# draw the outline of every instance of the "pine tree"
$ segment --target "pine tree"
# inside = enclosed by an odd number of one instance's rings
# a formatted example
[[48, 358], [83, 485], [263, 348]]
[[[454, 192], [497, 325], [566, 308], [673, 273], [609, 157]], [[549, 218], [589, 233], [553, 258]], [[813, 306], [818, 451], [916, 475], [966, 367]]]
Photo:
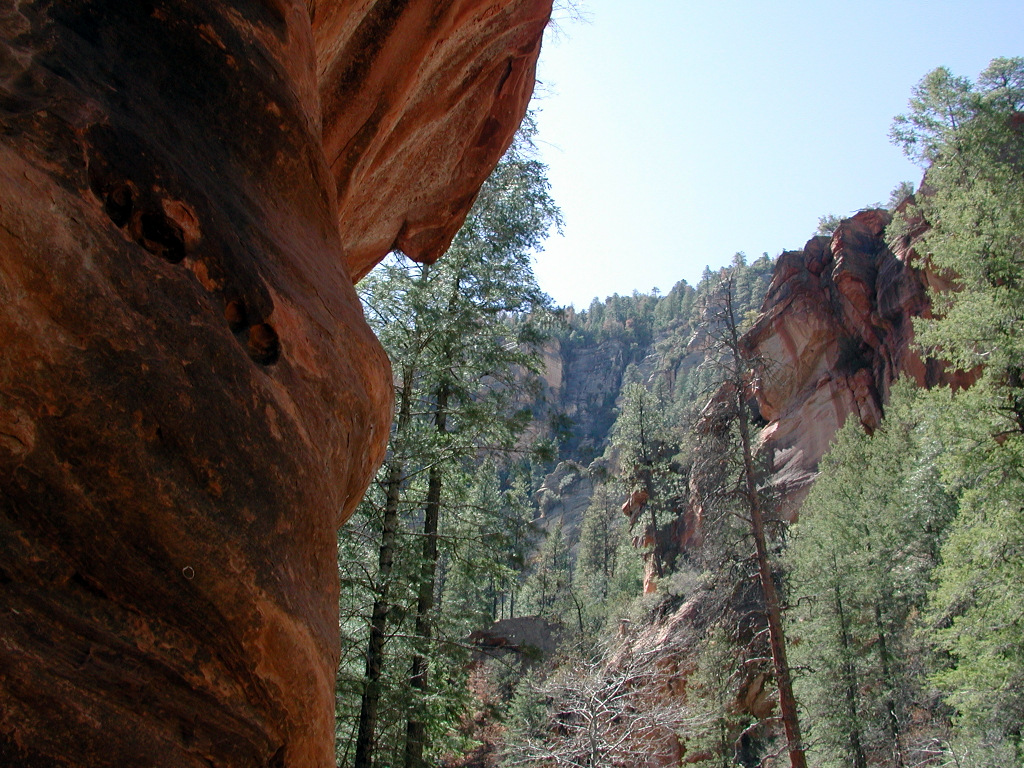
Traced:
[[583, 518], [578, 549], [576, 575], [580, 585], [579, 590], [592, 606], [603, 606], [608, 601], [615, 572], [623, 518], [619, 508], [606, 485], [600, 484], [596, 488]]
[[622, 483], [627, 494], [640, 493], [644, 498], [641, 507], [630, 521], [630, 529], [637, 524], [641, 512], [645, 511], [650, 521], [643, 529], [643, 539], [651, 541], [651, 566], [654, 574], [660, 578], [664, 575], [666, 565], [661, 543], [659, 519], [665, 524], [668, 510], [679, 494], [679, 478], [670, 461], [678, 449], [671, 440], [665, 419], [666, 406], [655, 394], [639, 383], [625, 385], [620, 398], [621, 402], [620, 411], [612, 432], [612, 444], [618, 449]]
[[737, 644], [722, 624], [716, 623], [710, 627], [696, 653], [697, 665], [687, 678], [686, 705], [688, 717], [684, 730], [688, 756], [694, 765], [715, 766], [722, 768], [733, 768], [736, 764], [737, 742], [744, 742], [743, 733], [750, 717], [736, 713], [735, 702], [739, 698], [741, 682], [744, 677]]
[[931, 609], [935, 641], [951, 656], [951, 666], [934, 677], [957, 712], [961, 738], [973, 746], [978, 764], [1004, 764], [1024, 758], [1024, 625], [1019, 608], [1024, 598], [1020, 585], [1024, 582], [1024, 396], [1024, 252], [1024, 134], [1020, 112], [1024, 106], [1024, 58], [995, 59], [974, 84], [941, 68], [929, 73], [914, 90], [908, 114], [897, 117], [892, 134], [910, 156], [930, 165], [925, 182], [931, 194], [919, 194], [905, 215], [895, 219], [891, 237], [908, 242], [912, 218], [919, 214], [931, 228], [914, 248], [927, 255], [932, 266], [955, 281], [957, 290], [932, 294], [933, 317], [914, 325], [920, 343], [932, 354], [965, 371], [980, 371], [980, 378], [970, 389], [954, 394], [945, 408], [950, 449], [942, 459], [944, 481], [959, 498], [959, 514], [943, 547]]
[[894, 388], [882, 426], [869, 436], [853, 417], [837, 435], [830, 452], [822, 459], [819, 476], [804, 506], [786, 558], [791, 561], [794, 605], [791, 628], [799, 639], [793, 661], [809, 670], [797, 686], [809, 714], [814, 752], [822, 765], [868, 766], [870, 755], [886, 755], [883, 765], [911, 765], [911, 753], [927, 726], [919, 722], [911, 735], [910, 712], [929, 709], [927, 688], [911, 653], [916, 618], [926, 606], [928, 580], [937, 563], [941, 540], [956, 510], [956, 501], [941, 485], [936, 460], [945, 450], [938, 437], [934, 399], [904, 383]]
[[[436, 265], [414, 265], [398, 254], [369, 276], [361, 286], [368, 317], [388, 351], [397, 375], [398, 413], [380, 483], [379, 520], [378, 558], [366, 658], [366, 672], [353, 765], [365, 767], [382, 762], [416, 767], [427, 764], [432, 734], [442, 734], [459, 719], [457, 686], [447, 675], [439, 680], [430, 674], [438, 656], [459, 647], [438, 635], [445, 630], [461, 632], [466, 624], [450, 620], [438, 600], [453, 559], [490, 558], [489, 543], [453, 517], [468, 511], [467, 479], [486, 455], [504, 461], [522, 448], [517, 441], [530, 416], [519, 407], [522, 391], [539, 366], [538, 347], [544, 336], [538, 314], [546, 311], [547, 299], [537, 288], [530, 266], [531, 253], [560, 219], [548, 193], [543, 167], [532, 157], [532, 126], [527, 123], [484, 187], [447, 255]], [[382, 675], [387, 654], [409, 671], [403, 682]], [[472, 537], [451, 547], [441, 535]], [[386, 722], [380, 718], [382, 698], [388, 698]], [[404, 721], [403, 736], [397, 733], [398, 720]], [[450, 667], [459, 668], [462, 664], [452, 656]], [[502, 510], [488, 509], [497, 520]], [[446, 696], [431, 695], [444, 687]]]
[[[717, 368], [721, 383], [718, 393], [706, 409], [705, 420], [718, 423], [712, 430], [722, 435], [733, 434], [735, 439], [718, 459], [719, 466], [725, 470], [721, 500], [734, 503], [728, 511], [744, 520], [754, 547], [754, 559], [765, 615], [781, 718], [785, 732], [791, 768], [805, 768], [806, 763], [783, 623], [783, 599], [776, 581], [776, 564], [769, 545], [772, 538], [767, 525], [780, 522], [770, 517], [760, 485], [763, 471], [757, 462], [748, 390], [755, 372], [765, 370], [766, 362], [747, 359], [740, 343], [740, 322], [735, 301], [735, 287], [731, 277], [726, 277], [716, 293], [709, 296], [707, 343], [708, 365]], [[738, 463], [738, 476], [733, 483], [727, 472], [731, 461]]]
[[563, 623], [574, 618], [573, 614], [576, 607], [572, 590], [572, 563], [569, 547], [565, 537], [563, 521], [559, 519], [547, 533], [538, 551], [533, 559], [531, 570], [523, 589], [523, 600], [532, 613], [558, 623]]

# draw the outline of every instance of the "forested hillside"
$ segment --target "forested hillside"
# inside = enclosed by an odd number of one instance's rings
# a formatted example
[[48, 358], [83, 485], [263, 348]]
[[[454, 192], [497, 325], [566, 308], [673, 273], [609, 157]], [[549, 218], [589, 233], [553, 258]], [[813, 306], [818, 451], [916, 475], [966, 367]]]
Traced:
[[894, 124], [894, 138], [927, 168], [926, 191], [902, 205], [889, 234], [896, 246], [910, 246], [935, 269], [955, 277], [956, 289], [933, 296], [935, 313], [915, 325], [919, 345], [956, 369], [981, 375], [967, 390], [901, 388], [895, 392], [880, 429], [869, 435], [850, 426], [840, 433], [807, 503], [787, 557], [792, 565], [792, 626], [804, 639], [798, 657], [814, 671], [800, 682], [815, 753], [822, 765], [895, 765], [934, 764], [996, 766], [1021, 765], [1024, 698], [1024, 395], [1021, 373], [1024, 303], [1022, 291], [1024, 197], [1024, 59], [996, 59], [975, 83], [935, 69], [915, 89], [908, 113]]
[[[829, 222], [803, 251], [751, 260], [737, 253], [728, 265], [667, 291], [596, 299], [585, 309], [552, 307], [533, 282], [528, 256], [559, 217], [526, 129], [489, 182], [450, 254], [434, 267], [415, 266], [397, 256], [362, 284], [367, 312], [393, 361], [398, 402], [387, 460], [353, 522], [341, 532], [343, 660], [338, 683], [338, 765], [729, 766], [1020, 766], [1024, 717], [1024, 418], [1021, 272], [1024, 213], [1024, 59], [998, 59], [973, 83], [936, 69], [915, 89], [908, 113], [894, 123], [894, 137], [928, 172], [918, 194], [903, 184], [891, 207]], [[797, 463], [813, 474], [819, 454], [781, 427], [779, 394], [820, 398], [835, 418], [850, 414], [797, 515], [791, 475]], [[820, 295], [835, 311], [803, 310], [814, 322], [837, 327], [799, 340], [781, 316]], [[795, 357], [773, 356], [773, 332]]]

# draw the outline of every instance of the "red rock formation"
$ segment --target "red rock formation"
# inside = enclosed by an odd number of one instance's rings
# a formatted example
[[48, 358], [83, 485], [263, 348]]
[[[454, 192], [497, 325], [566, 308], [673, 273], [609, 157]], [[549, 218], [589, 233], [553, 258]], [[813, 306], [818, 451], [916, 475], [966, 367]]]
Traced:
[[[973, 376], [946, 370], [934, 361], [924, 361], [913, 347], [913, 318], [929, 316], [928, 287], [946, 291], [952, 286], [927, 267], [911, 247], [926, 227], [921, 221], [894, 253], [886, 244], [884, 234], [889, 212], [871, 209], [843, 221], [831, 237], [813, 237], [802, 250], [781, 254], [758, 320], [741, 341], [750, 358], [759, 358], [765, 370], [755, 383], [756, 404], [767, 423], [759, 436], [774, 459], [774, 481], [784, 495], [783, 513], [793, 520], [814, 478], [819, 461], [837, 431], [852, 413], [869, 431], [878, 426], [894, 380], [907, 375], [922, 385], [970, 386]], [[617, 658], [651, 654], [670, 670], [674, 686], [662, 695], [685, 700], [700, 637], [709, 622], [728, 610], [747, 620], [740, 627], [746, 641], [766, 642], [763, 596], [752, 580], [729, 594], [694, 588], [683, 605], [635, 633], [624, 632]], [[723, 479], [711, 468], [690, 474], [689, 502], [674, 521], [660, 530], [662, 548], [669, 557], [704, 546], [704, 483], [715, 488]], [[749, 713], [763, 725], [751, 734], [758, 740], [771, 735], [771, 727], [763, 724], [776, 707], [777, 694], [767, 685], [769, 669], [743, 665], [747, 674], [731, 707], [735, 713]], [[725, 385], [709, 400], [694, 428], [708, 446], [731, 440], [734, 389]], [[682, 751], [682, 764], [708, 759], [711, 754]], [[645, 569], [645, 593], [653, 581], [652, 568]], [[763, 646], [755, 657], [770, 660], [770, 651]]]
[[[393, 2], [360, 3], [363, 8], [354, 12], [351, 3], [311, 1], [324, 126], [322, 143], [336, 183], [342, 239], [353, 279], [358, 280], [388, 251], [396, 247], [416, 260], [433, 261], [444, 252], [462, 223], [480, 187], [519, 125], [533, 90], [535, 70], [543, 30], [551, 12], [551, 0], [461, 0], [404, 2], [396, 13]], [[367, 196], [367, 188], [382, 192]]]
[[760, 357], [766, 368], [756, 385], [755, 394], [763, 417], [768, 423], [760, 435], [773, 455], [775, 481], [785, 495], [788, 515], [792, 518], [808, 490], [820, 459], [849, 414], [854, 414], [869, 431], [879, 424], [890, 387], [899, 376], [910, 376], [922, 385], [970, 382], [949, 376], [933, 361], [924, 361], [913, 348], [913, 319], [929, 313], [926, 286], [946, 287], [933, 272], [913, 267], [914, 253], [908, 246], [895, 255], [885, 243], [884, 230], [890, 218], [885, 210], [867, 210], [843, 221], [831, 237], [813, 237], [801, 251], [782, 253], [758, 320], [742, 341], [751, 355]]
[[648, 500], [648, 493], [644, 490], [634, 490], [621, 507], [621, 511], [628, 519], [631, 526], [635, 525], [638, 518], [645, 508]]
[[383, 455], [391, 397], [388, 362], [365, 323], [351, 283], [395, 245], [424, 260], [442, 252], [523, 115], [550, 0], [254, 1], [170, 0], [37, 0], [0, 6], [0, 458], [0, 764], [32, 766], [325, 766], [333, 763], [333, 690], [337, 639], [335, 529], [355, 505]]

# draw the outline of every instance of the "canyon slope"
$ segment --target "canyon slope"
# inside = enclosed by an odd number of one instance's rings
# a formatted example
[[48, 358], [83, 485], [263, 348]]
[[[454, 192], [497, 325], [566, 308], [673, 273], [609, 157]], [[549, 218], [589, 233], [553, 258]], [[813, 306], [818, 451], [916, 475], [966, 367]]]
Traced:
[[15, 766], [255, 766], [306, 768], [333, 765], [333, 691], [337, 648], [335, 528], [350, 514], [384, 454], [392, 396], [389, 363], [364, 321], [352, 284], [394, 247], [427, 262], [443, 253], [525, 112], [551, 0], [412, 0], [398, 5], [377, 0], [139, 0], [0, 2], [0, 442], [0, 764]]
[[[819, 463], [837, 430], [851, 417], [869, 432], [879, 427], [893, 382], [904, 376], [923, 386], [969, 387], [973, 374], [953, 371], [922, 355], [914, 344], [913, 319], [930, 315], [929, 288], [947, 291], [951, 288], [912, 247], [912, 236], [890, 248], [884, 233], [891, 215], [885, 210], [866, 210], [842, 221], [832, 234], [813, 237], [802, 250], [785, 252], [778, 258], [759, 313], [741, 342], [747, 356], [759, 364], [750, 408], [761, 411], [760, 445], [770, 460], [770, 479], [784, 505], [777, 513], [793, 521], [814, 480]], [[609, 663], [612, 671], [630, 668], [636, 659], [655, 658], [669, 681], [648, 695], [652, 709], [674, 702], [697, 707], [701, 696], [696, 659], [710, 625], [728, 614], [750, 655], [770, 659], [765, 641], [762, 597], [753, 579], [722, 585], [669, 578], [659, 580], [653, 570], [649, 536], [638, 542], [645, 551], [644, 591], [662, 593], [659, 614], [649, 623], [627, 628]], [[776, 706], [768, 670], [753, 663], [743, 667], [744, 674], [735, 678], [726, 710], [740, 723], [753, 722], [753, 727], [738, 726], [728, 739], [742, 764], [757, 764], [756, 755], [775, 735], [769, 720]], [[674, 562], [701, 562], [701, 548], [715, 543], [703, 535], [701, 501], [705, 496], [691, 474], [688, 498], [680, 499], [674, 519], [657, 530], [661, 552]], [[711, 758], [699, 740], [686, 744], [669, 736], [658, 765], [677, 765]], [[698, 434], [712, 440], [702, 429], [714, 423], [716, 395], [697, 421]]]
[[[885, 209], [864, 210], [841, 222], [831, 234], [813, 236], [801, 250], [783, 252], [772, 265], [766, 258], [740, 268], [739, 318], [753, 318], [740, 344], [760, 370], [752, 386], [751, 404], [762, 427], [758, 443], [770, 458], [773, 486], [778, 490], [784, 517], [794, 520], [834, 434], [852, 414], [868, 432], [879, 425], [893, 382], [904, 376], [923, 386], [969, 386], [972, 375], [944, 369], [937, 361], [923, 358], [913, 345], [913, 319], [930, 316], [928, 290], [951, 288], [913, 249], [911, 237], [891, 248], [884, 233], [891, 216]], [[572, 316], [567, 330], [547, 348], [542, 411], [551, 423], [567, 419], [571, 426], [560, 457], [566, 460], [546, 479], [537, 499], [546, 518], [563, 519], [568, 531], [577, 531], [595, 481], [615, 465], [614, 452], [606, 452], [623, 385], [636, 381], [661, 394], [665, 408], [703, 408], [713, 391], [701, 377], [710, 373], [701, 343], [709, 320], [700, 315], [701, 300], [727, 275], [709, 273], [695, 289], [680, 283], [667, 297], [611, 297], [604, 305], [593, 304], [584, 318]], [[690, 494], [663, 501], [671, 507], [659, 535], [660, 548], [670, 559], [702, 540], [700, 490], [691, 478]], [[568, 485], [567, 474], [578, 473], [589, 464], [592, 478]], [[646, 590], [656, 588], [648, 557]], [[688, 456], [680, 454], [678, 463], [685, 466]]]

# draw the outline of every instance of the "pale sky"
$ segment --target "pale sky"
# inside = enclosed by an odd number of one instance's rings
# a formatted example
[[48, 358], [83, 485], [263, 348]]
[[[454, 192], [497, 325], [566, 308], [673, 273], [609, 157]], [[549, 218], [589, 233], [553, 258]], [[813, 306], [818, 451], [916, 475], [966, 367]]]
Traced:
[[940, 64], [972, 79], [996, 56], [1024, 56], [1024, 1], [763, 2], [667, 0], [582, 0], [588, 22], [562, 21], [560, 34], [547, 34], [539, 66], [539, 139], [554, 195], [565, 216], [564, 236], [553, 235], [535, 264], [540, 285], [559, 303], [585, 308], [593, 297], [668, 289], [681, 278], [695, 284], [704, 268], [726, 265], [738, 250], [752, 258], [801, 247], [813, 233], [822, 214], [849, 215], [864, 206], [888, 200], [890, 190], [903, 180], [918, 182], [922, 173], [887, 138], [892, 117], [905, 110], [911, 87]]

